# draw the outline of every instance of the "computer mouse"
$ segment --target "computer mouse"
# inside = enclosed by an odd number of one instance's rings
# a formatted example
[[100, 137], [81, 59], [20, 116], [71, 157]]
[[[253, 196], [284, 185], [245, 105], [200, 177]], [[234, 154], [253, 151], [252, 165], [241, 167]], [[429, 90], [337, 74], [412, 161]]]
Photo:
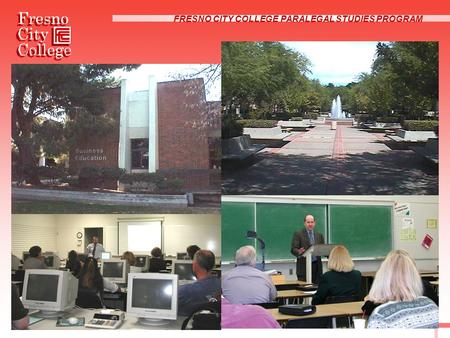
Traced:
[[73, 325], [78, 323], [78, 318], [74, 317], [70, 317], [67, 319], [69, 323]]

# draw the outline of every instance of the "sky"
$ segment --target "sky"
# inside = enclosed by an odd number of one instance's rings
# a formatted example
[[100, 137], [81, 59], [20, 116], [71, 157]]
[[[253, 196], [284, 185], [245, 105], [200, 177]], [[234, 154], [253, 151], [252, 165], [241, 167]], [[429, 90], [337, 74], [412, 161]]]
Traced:
[[[332, 83], [336, 85], [345, 85], [356, 80], [359, 74], [363, 72], [370, 72], [375, 53], [377, 42], [362, 42], [332, 41], [328, 42], [316, 41], [314, 42], [284, 42], [288, 47], [304, 54], [311, 62], [311, 73], [306, 75], [312, 79], [319, 79], [320, 82], [325, 85]], [[138, 68], [128, 73], [121, 71], [115, 73], [115, 77], [127, 79], [127, 92], [148, 89], [148, 77], [152, 75], [156, 76], [157, 82], [169, 81], [180, 78], [180, 74], [192, 74], [206, 66], [199, 64], [143, 64]], [[221, 91], [220, 78], [214, 83], [208, 85], [206, 89], [207, 101], [217, 101], [221, 99]]]
[[[181, 75], [187, 75], [195, 73], [208, 65], [196, 64], [143, 64], [138, 68], [130, 72], [117, 71], [113, 74], [118, 78], [127, 79], [127, 92], [148, 89], [148, 79], [150, 75], [155, 75], [157, 82], [169, 81], [179, 79]], [[219, 79], [205, 88], [207, 101], [218, 101], [221, 99], [220, 90], [220, 77]]]
[[330, 83], [337, 85], [345, 85], [356, 80], [359, 74], [363, 72], [370, 72], [372, 63], [375, 55], [377, 41], [373, 42], [323, 41], [316, 41], [314, 42], [283, 42], [290, 48], [300, 52], [309, 58], [312, 64], [311, 69], [312, 73], [306, 75], [311, 79], [318, 79], [322, 84], [326, 85]]

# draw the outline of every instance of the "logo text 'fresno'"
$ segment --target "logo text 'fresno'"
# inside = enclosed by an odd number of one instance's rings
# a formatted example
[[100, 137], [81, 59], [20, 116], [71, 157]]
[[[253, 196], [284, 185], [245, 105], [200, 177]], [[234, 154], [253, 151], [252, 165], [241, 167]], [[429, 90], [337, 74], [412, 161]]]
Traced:
[[72, 51], [70, 46], [72, 33], [69, 25], [69, 20], [67, 16], [35, 16], [31, 15], [27, 12], [18, 12], [18, 28], [16, 36], [19, 42], [17, 53], [19, 57], [48, 57], [57, 60], [70, 56]]

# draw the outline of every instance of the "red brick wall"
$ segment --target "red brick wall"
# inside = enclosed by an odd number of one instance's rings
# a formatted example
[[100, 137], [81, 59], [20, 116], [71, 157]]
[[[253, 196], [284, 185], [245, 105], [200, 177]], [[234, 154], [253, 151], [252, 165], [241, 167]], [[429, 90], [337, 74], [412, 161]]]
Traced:
[[[118, 161], [119, 128], [120, 120], [120, 87], [116, 88], [111, 88], [103, 90], [103, 98], [102, 103], [104, 112], [115, 119], [115, 124], [113, 132], [103, 137], [98, 137], [95, 135], [86, 139], [82, 139], [75, 146], [70, 149], [69, 158], [70, 171], [73, 173], [78, 173], [81, 168], [89, 166], [108, 167], [118, 167]], [[98, 160], [91, 160], [96, 157], [101, 159]]]
[[159, 166], [160, 170], [169, 169], [209, 169], [208, 132], [208, 108], [206, 100], [203, 79], [193, 79], [191, 80], [163, 82], [157, 84], [158, 104], [159, 134]]

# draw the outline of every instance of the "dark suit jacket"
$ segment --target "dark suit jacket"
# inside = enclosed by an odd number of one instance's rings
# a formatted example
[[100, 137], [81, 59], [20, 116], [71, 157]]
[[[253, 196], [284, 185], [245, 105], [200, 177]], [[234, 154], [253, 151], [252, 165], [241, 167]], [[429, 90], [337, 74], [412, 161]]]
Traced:
[[[311, 245], [308, 234], [306, 228], [304, 228], [295, 232], [292, 238], [291, 247], [291, 253], [297, 257], [297, 276], [301, 279], [306, 279], [306, 258], [303, 256], [298, 254], [295, 249], [299, 249], [302, 247], [308, 249]], [[314, 236], [315, 244], [324, 244], [324, 239], [322, 234], [314, 230]], [[319, 271], [320, 275], [322, 270], [322, 265], [321, 258], [317, 256], [317, 264]]]

